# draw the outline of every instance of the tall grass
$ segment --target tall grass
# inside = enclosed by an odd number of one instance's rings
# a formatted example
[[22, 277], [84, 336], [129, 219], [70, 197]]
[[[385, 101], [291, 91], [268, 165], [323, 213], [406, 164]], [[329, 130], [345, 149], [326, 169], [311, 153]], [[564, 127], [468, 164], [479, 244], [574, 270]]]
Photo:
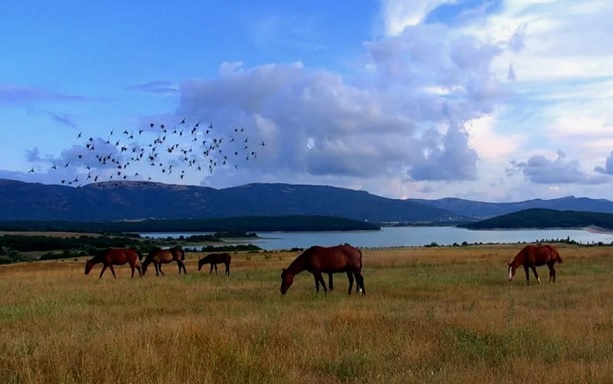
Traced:
[[[613, 248], [559, 248], [565, 263], [558, 266], [558, 283], [526, 286], [522, 270], [510, 285], [506, 280], [506, 262], [516, 254], [520, 246], [484, 246], [449, 248], [412, 248], [392, 250], [364, 250], [366, 296], [346, 296], [347, 282], [343, 274], [335, 275], [336, 292], [316, 295], [312, 274], [299, 274], [286, 296], [279, 294], [280, 272], [297, 254], [286, 253], [235, 254], [230, 277], [197, 271], [197, 254], [187, 254], [188, 275], [178, 275], [176, 265], [165, 266], [166, 275], [130, 279], [129, 267], [116, 267], [117, 279], [108, 274], [98, 281], [99, 265], [88, 277], [83, 274], [84, 260], [28, 263], [0, 266], [0, 383], [308, 383], [447, 383], [451, 382], [512, 383], [602, 383], [610, 381], [613, 370], [613, 290]], [[548, 281], [547, 267], [540, 267], [541, 280]]]

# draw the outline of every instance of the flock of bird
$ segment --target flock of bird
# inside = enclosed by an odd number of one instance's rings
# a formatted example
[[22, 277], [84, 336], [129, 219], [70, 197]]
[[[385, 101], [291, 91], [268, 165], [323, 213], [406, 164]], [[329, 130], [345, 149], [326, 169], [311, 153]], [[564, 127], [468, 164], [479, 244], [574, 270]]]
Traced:
[[[52, 160], [48, 172], [75, 167], [74, 178], [61, 180], [62, 184], [80, 186], [91, 182], [134, 180], [152, 180], [156, 175], [169, 176], [173, 174], [183, 180], [187, 172], [207, 172], [211, 175], [217, 167], [222, 167], [238, 169], [241, 163], [257, 158], [257, 150], [265, 146], [265, 141], [253, 142], [243, 127], [235, 128], [229, 136], [217, 133], [211, 122], [203, 127], [200, 122], [189, 126], [184, 117], [179, 124], [171, 128], [161, 124], [150, 123], [148, 129], [118, 132], [112, 129], [106, 139], [83, 136], [83, 131], [77, 134], [77, 140], [83, 140], [83, 144], [72, 147], [73, 153], [70, 160]], [[33, 167], [28, 173], [33, 173], [37, 170]], [[152, 141], [143, 143], [148, 136]], [[146, 167], [138, 167], [137, 164], [146, 164]]]

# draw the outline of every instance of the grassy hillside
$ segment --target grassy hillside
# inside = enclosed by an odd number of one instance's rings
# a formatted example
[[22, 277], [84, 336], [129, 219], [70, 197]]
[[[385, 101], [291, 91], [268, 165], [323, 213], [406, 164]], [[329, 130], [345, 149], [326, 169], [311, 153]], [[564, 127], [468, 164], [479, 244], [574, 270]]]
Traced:
[[473, 223], [469, 223], [461, 226], [470, 229], [503, 229], [530, 228], [582, 228], [592, 226], [613, 230], [613, 214], [609, 213], [603, 213], [572, 211], [562, 211], [546, 209], [529, 209]]
[[[175, 266], [168, 266], [164, 277], [129, 278], [129, 267], [117, 267], [117, 281], [106, 275], [98, 281], [99, 266], [88, 276], [83, 276], [83, 262], [38, 262], [0, 266], [0, 378], [6, 383], [312, 383], [607, 383], [613, 370], [613, 286], [610, 282], [610, 272], [613, 268], [613, 247], [559, 247], [565, 263], [558, 266], [558, 283], [527, 286], [520, 273], [512, 284], [506, 281], [506, 262], [519, 251], [519, 246], [484, 246], [477, 247], [382, 250], [364, 250], [364, 271], [367, 295], [346, 297], [347, 278], [337, 274], [335, 293], [315, 295], [312, 275], [300, 273], [286, 296], [279, 295], [280, 271], [297, 255], [289, 253], [235, 253], [231, 277], [195, 271], [198, 254], [187, 254], [188, 275], [177, 275]], [[547, 276], [545, 268], [538, 268], [542, 276]]]

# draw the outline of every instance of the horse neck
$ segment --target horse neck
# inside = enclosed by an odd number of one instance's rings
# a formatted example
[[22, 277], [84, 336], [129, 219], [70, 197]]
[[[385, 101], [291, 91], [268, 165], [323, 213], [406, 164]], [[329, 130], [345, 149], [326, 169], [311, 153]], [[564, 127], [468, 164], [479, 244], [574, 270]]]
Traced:
[[298, 274], [306, 269], [306, 263], [307, 257], [304, 253], [299, 256], [290, 264], [286, 270], [288, 274], [294, 275]]
[[511, 260], [510, 266], [516, 268], [520, 266], [521, 265], [523, 265], [525, 258], [524, 250], [521, 251], [516, 255], [512, 261]]
[[149, 253], [142, 262], [142, 265], [145, 266], [149, 265], [152, 262], [153, 258], [153, 253]]
[[90, 264], [93, 265], [103, 262], [104, 254], [102, 253], [100, 253], [93, 256], [93, 257], [86, 261]]

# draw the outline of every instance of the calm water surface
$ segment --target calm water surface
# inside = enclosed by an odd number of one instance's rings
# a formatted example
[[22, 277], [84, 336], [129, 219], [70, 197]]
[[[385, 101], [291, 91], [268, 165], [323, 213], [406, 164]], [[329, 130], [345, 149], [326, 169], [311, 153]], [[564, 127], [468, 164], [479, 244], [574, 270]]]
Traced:
[[[275, 250], [297, 248], [306, 248], [313, 245], [330, 246], [346, 242], [358, 247], [388, 247], [421, 246], [436, 243], [440, 245], [449, 245], [466, 243], [503, 243], [536, 242], [543, 240], [569, 238], [580, 243], [587, 244], [602, 242], [608, 244], [613, 243], [613, 234], [607, 233], [598, 233], [577, 229], [493, 230], [495, 231], [474, 230], [452, 227], [385, 227], [378, 231], [350, 231], [328, 232], [257, 232], [258, 239], [242, 239], [236, 242], [227, 241], [231, 244], [244, 243], [251, 243], [267, 250]], [[141, 233], [141, 236], [156, 238], [187, 236], [206, 233]]]

